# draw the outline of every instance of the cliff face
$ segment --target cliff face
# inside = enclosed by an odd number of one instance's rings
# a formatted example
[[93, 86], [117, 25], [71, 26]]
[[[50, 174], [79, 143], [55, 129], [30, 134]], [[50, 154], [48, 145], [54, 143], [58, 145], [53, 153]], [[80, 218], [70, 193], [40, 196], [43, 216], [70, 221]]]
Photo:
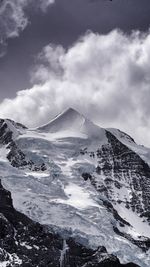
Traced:
[[121, 142], [113, 135], [107, 130], [106, 135], [108, 140], [108, 144], [104, 145], [99, 149], [98, 148], [96, 152], [92, 152], [91, 157], [97, 158], [97, 162], [98, 164], [95, 173], [99, 175], [94, 177], [94, 174], [89, 176], [91, 182], [100, 193], [105, 195], [112, 203], [117, 204], [115, 203], [124, 204], [125, 208], [131, 209], [135, 212], [141, 217], [145, 217], [149, 222], [150, 220], [150, 168], [148, 164], [144, 162], [141, 157]]

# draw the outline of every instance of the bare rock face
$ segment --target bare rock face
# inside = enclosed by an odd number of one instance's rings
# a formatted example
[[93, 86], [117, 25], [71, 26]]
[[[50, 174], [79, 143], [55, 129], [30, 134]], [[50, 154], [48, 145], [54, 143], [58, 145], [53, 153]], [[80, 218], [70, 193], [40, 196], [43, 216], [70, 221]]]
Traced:
[[73, 239], [69, 239], [67, 242], [68, 248], [65, 258], [65, 264], [61, 266], [70, 267], [84, 266], [89, 267], [119, 267], [123, 266], [130, 267], [138, 267], [136, 264], [130, 263], [126, 265], [127, 264], [123, 265], [119, 263], [121, 262], [116, 258], [118, 257], [108, 254], [105, 248], [106, 247], [100, 247], [96, 250], [94, 251], [90, 249], [88, 249], [79, 244], [76, 244]]
[[[106, 134], [108, 141], [108, 143], [101, 146], [101, 148], [98, 148], [96, 152], [90, 151], [90, 157], [97, 158], [97, 165], [95, 173], [82, 173], [82, 177], [85, 181], [89, 180], [99, 193], [101, 197], [101, 195], [106, 197], [107, 201], [103, 201], [104, 206], [111, 212], [117, 221], [119, 221], [121, 226], [130, 225], [127, 221], [122, 219], [115, 208], [115, 204], [123, 204], [125, 208], [131, 210], [144, 220], [146, 220], [150, 225], [150, 168], [148, 164], [136, 153], [127, 146], [121, 142], [110, 132], [106, 130]], [[146, 252], [150, 247], [150, 238], [144, 238], [141, 240], [137, 240], [122, 231], [118, 230], [115, 226], [114, 230], [117, 234], [126, 238]], [[125, 190], [129, 192], [129, 198], [125, 198], [120, 194], [121, 190]], [[81, 155], [89, 153], [88, 150], [85, 149], [81, 151]], [[132, 143], [134, 141], [131, 139]]]
[[[150, 223], [150, 168], [148, 164], [137, 154], [125, 145], [118, 140], [113, 134], [106, 130], [106, 135], [108, 140], [108, 144], [104, 145], [99, 149], [99, 147], [96, 152], [97, 153], [91, 152], [91, 157], [97, 157], [98, 163], [96, 170], [98, 177], [93, 175], [93, 176], [89, 173], [83, 173], [82, 176], [85, 180], [89, 179], [93, 185], [100, 193], [105, 195], [112, 203], [124, 203], [126, 207], [134, 212], [138, 213], [140, 217], [145, 217]], [[116, 189], [120, 189], [125, 187], [130, 193], [130, 199], [120, 199], [116, 193]], [[103, 175], [104, 179], [100, 179]], [[83, 152], [81, 150], [81, 155]], [[87, 153], [86, 150], [84, 153]]]

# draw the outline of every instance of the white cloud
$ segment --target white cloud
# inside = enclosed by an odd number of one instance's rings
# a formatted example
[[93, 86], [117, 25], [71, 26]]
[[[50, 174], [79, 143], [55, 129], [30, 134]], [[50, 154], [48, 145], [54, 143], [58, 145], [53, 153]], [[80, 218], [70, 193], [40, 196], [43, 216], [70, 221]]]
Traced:
[[1, 3], [0, 8], [0, 32], [1, 40], [18, 36], [19, 32], [23, 30], [26, 26], [28, 21], [26, 17], [25, 16], [23, 9], [27, 1], [22, 1], [16, 0], [12, 1], [8, 0], [5, 0]]
[[41, 10], [45, 12], [49, 6], [50, 5], [54, 3], [54, 0], [6, 0], [2, 0], [0, 4], [0, 57], [1, 57], [5, 54], [6, 50], [6, 40], [10, 38], [18, 37], [20, 33], [20, 32], [24, 30], [28, 24], [29, 21], [26, 14], [25, 9], [28, 5], [32, 4], [36, 7], [40, 7]]
[[100, 35], [89, 32], [71, 47], [66, 52], [63, 47], [50, 45], [46, 46], [38, 57], [39, 63], [34, 70], [32, 74], [32, 79], [35, 85], [30, 89], [18, 92], [16, 98], [12, 99], [5, 99], [0, 105], [0, 117], [10, 117], [29, 126], [35, 126], [44, 123], [65, 108], [71, 106], [77, 109], [102, 126], [115, 127], [122, 129], [135, 137], [138, 142], [150, 145], [149, 135], [150, 121], [150, 33], [144, 34], [136, 32], [129, 36], [123, 34], [122, 32], [116, 30], [106, 35]]
[[43, 9], [41, 10], [45, 12], [47, 9], [51, 4], [54, 4], [55, 0], [48, 0], [42, 1], [44, 0], [39, 0], [40, 4], [40, 8]]

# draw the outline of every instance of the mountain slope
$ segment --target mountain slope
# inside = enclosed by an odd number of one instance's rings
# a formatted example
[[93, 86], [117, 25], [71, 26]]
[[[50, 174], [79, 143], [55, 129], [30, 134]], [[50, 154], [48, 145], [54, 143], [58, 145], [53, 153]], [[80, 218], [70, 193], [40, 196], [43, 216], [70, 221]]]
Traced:
[[[75, 238], [82, 246], [87, 246], [92, 249], [96, 249], [100, 245], [106, 247], [108, 253], [117, 255], [122, 263], [134, 262], [143, 267], [149, 267], [150, 263], [150, 255], [149, 251], [150, 239], [150, 227], [149, 223], [150, 217], [149, 203], [150, 199], [150, 167], [137, 152], [141, 149], [130, 136], [114, 129], [103, 129], [91, 122], [81, 114], [72, 109], [68, 109], [47, 124], [37, 129], [31, 130], [24, 127], [18, 134], [17, 126], [15, 131], [6, 122], [5, 130], [0, 126], [0, 168], [3, 185], [12, 192], [15, 208], [24, 213], [32, 219], [42, 224], [48, 225], [49, 229], [59, 233], [63, 239]], [[11, 139], [5, 137], [10, 130]], [[12, 157], [8, 157], [11, 152]], [[20, 153], [24, 155], [20, 158]], [[17, 129], [17, 134], [14, 133]]]
[[99, 140], [105, 138], [105, 130], [99, 127], [86, 118], [78, 112], [75, 110], [71, 108], [69, 108], [55, 118], [47, 124], [37, 129], [38, 130], [45, 133], [55, 133], [56, 136], [59, 132], [59, 136], [61, 132], [61, 137], [68, 137], [75, 136], [73, 137], [92, 138], [98, 138]]
[[[0, 183], [0, 253], [0, 266], [7, 266], [11, 267], [18, 266], [27, 267], [25, 266], [38, 267], [36, 266], [43, 267], [47, 266], [60, 267], [65, 266], [70, 267], [85, 266], [89, 266], [106, 267], [110, 266], [115, 267], [119, 267], [123, 266], [115, 256], [109, 255], [104, 247], [100, 247], [95, 251], [82, 246], [77, 243], [72, 239], [64, 240], [58, 235], [48, 232], [48, 229], [33, 221], [24, 215], [16, 211], [13, 206], [11, 197], [10, 192], [4, 189]], [[135, 267], [137, 266], [131, 263], [130, 267]]]

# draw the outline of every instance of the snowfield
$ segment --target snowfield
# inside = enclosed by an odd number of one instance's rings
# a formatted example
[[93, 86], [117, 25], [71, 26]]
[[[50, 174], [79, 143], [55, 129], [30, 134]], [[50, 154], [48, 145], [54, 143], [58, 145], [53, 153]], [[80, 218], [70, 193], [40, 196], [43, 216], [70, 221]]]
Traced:
[[[90, 153], [95, 153], [98, 148], [107, 143], [107, 138], [104, 129], [95, 125], [82, 115], [72, 109], [68, 109], [46, 125], [39, 128], [30, 130], [26, 129], [19, 134], [15, 131], [14, 138], [16, 143], [23, 152], [36, 163], [40, 162], [44, 162], [48, 168], [44, 171], [33, 171], [26, 168], [21, 169], [12, 167], [7, 158], [7, 149], [3, 146], [0, 147], [0, 170], [2, 182], [4, 187], [11, 191], [14, 204], [14, 207], [34, 220], [47, 225], [58, 228], [62, 233], [66, 231], [89, 246], [95, 248], [103, 244], [109, 252], [115, 255], [120, 259], [121, 263], [133, 262], [138, 264], [142, 267], [150, 267], [150, 251], [144, 252], [139, 248], [124, 237], [114, 232], [114, 227], [118, 227], [121, 231], [129, 234], [136, 239], [140, 240], [140, 236], [150, 237], [150, 227], [148, 223], [139, 217], [137, 213], [125, 207], [123, 201], [130, 200], [130, 190], [123, 179], [121, 188], [114, 188], [113, 196], [117, 203], [112, 205], [118, 212], [118, 214], [130, 224], [121, 227], [112, 214], [102, 202], [108, 199], [105, 195], [100, 193], [91, 183], [89, 179], [85, 180], [82, 176], [83, 173], [89, 173], [95, 176], [98, 181], [100, 186], [105, 178], [103, 175], [99, 176], [95, 172], [98, 162], [98, 158], [90, 156]], [[111, 132], [123, 143], [141, 155], [150, 163], [150, 150], [137, 145], [125, 135], [121, 135], [117, 130], [111, 129]], [[87, 147], [89, 153], [80, 153]], [[117, 201], [118, 199], [123, 202], [120, 205]]]

